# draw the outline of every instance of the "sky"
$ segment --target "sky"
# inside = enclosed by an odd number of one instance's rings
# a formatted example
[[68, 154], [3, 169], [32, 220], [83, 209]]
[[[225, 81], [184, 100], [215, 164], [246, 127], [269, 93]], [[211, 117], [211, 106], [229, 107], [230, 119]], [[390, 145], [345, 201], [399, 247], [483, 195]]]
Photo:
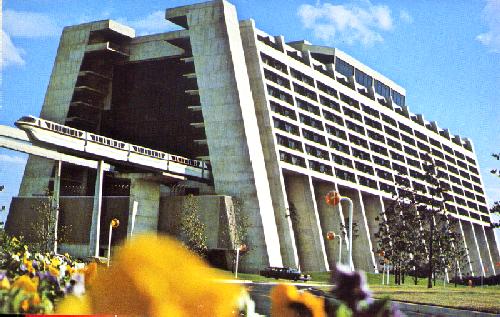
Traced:
[[[500, 179], [488, 173], [493, 168], [500, 168], [500, 162], [491, 157], [491, 153], [500, 153], [500, 0], [417, 1], [405, 0], [370, 1], [366, 0], [309, 1], [305, 0], [233, 0], [240, 20], [253, 18], [258, 28], [272, 35], [284, 35], [286, 41], [305, 39], [315, 44], [337, 47], [405, 88], [407, 104], [413, 113], [422, 113], [428, 121], [437, 121], [440, 128], [448, 128], [452, 133], [473, 139], [489, 203], [500, 200]], [[40, 113], [56, 53], [61, 32], [64, 26], [105, 19], [113, 19], [135, 28], [138, 35], [157, 33], [175, 29], [174, 25], [164, 20], [164, 12], [166, 8], [195, 3], [199, 1], [165, 0], [161, 1], [113, 0], [3, 0], [0, 125], [11, 125], [21, 116]], [[17, 195], [27, 155], [0, 149], [0, 184], [5, 185], [5, 190], [0, 193], [0, 204], [9, 208], [10, 198]]]

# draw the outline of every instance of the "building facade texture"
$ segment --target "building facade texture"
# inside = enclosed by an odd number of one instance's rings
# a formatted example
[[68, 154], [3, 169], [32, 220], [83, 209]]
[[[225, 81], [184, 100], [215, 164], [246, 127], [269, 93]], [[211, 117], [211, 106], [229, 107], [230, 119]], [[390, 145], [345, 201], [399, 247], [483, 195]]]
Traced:
[[[440, 169], [440, 177], [450, 185], [446, 197], [446, 209], [459, 223], [468, 252], [469, 271], [477, 275], [495, 274], [495, 264], [500, 260], [477, 161], [472, 142], [425, 120], [423, 116], [411, 113], [405, 102], [406, 90], [338, 49], [313, 45], [305, 41], [287, 43], [282, 36], [271, 36], [256, 28], [253, 20], [238, 21], [235, 7], [224, 0], [167, 9], [166, 19], [180, 26], [182, 30], [137, 37], [133, 29], [109, 20], [71, 26], [64, 29], [41, 114], [43, 118], [124, 141], [172, 153], [210, 161], [213, 176], [212, 193], [239, 198], [242, 210], [250, 219], [250, 252], [243, 260], [244, 269], [254, 271], [269, 265], [299, 267], [305, 271], [328, 271], [338, 260], [339, 246], [347, 256], [347, 245], [325, 240], [326, 231], [339, 232], [347, 219], [347, 207], [342, 204], [332, 208], [323, 200], [327, 192], [336, 190], [354, 202], [354, 220], [358, 225], [358, 236], [353, 243], [353, 261], [356, 268], [372, 272], [378, 269], [375, 234], [378, 229], [377, 216], [390, 202], [399, 176], [404, 175], [421, 195], [430, 197], [431, 185], [424, 180], [424, 165], [432, 161]], [[105, 191], [109, 197], [119, 188], [127, 188], [122, 195], [133, 197], [142, 212], [158, 215], [161, 181], [141, 177], [137, 171], [121, 171], [121, 177], [107, 175]], [[30, 156], [25, 172], [19, 197], [35, 196], [51, 185], [53, 162]], [[84, 196], [93, 191], [93, 171], [69, 166], [63, 169], [62, 196]], [[147, 230], [154, 230], [154, 215], [151, 222]]]

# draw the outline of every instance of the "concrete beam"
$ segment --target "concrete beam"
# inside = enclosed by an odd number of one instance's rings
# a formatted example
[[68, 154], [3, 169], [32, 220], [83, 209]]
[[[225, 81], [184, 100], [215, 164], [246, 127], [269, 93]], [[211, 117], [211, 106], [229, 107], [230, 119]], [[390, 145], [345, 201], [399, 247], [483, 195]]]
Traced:
[[500, 243], [497, 243], [497, 240], [495, 234], [494, 229], [490, 227], [484, 227], [485, 233], [490, 250], [490, 251], [492, 258], [493, 263], [495, 264], [496, 273], [500, 272], [500, 267], [496, 266], [497, 264], [500, 265], [500, 253], [498, 247], [499, 244], [500, 246]]
[[[473, 269], [471, 256], [470, 254], [468, 245], [467, 240], [465, 236], [465, 232], [463, 228], [462, 221], [458, 220], [459, 226], [463, 240], [464, 245], [466, 252], [467, 264], [467, 268], [474, 276], [474, 269]], [[464, 274], [467, 274], [467, 272], [464, 272]]]
[[101, 219], [102, 200], [103, 176], [104, 171], [102, 167], [103, 165], [103, 161], [99, 161], [99, 168], [97, 169], [95, 185], [95, 191], [93, 204], [92, 219], [89, 241], [89, 256], [94, 257], [99, 257], [99, 251]]
[[[371, 244], [371, 250], [375, 259], [375, 252], [374, 252], [377, 247], [377, 240], [375, 236], [379, 229], [379, 223], [376, 219], [384, 209], [384, 205], [381, 196], [377, 196], [363, 193], [362, 195], [365, 211], [365, 216], [369, 232]], [[375, 273], [378, 273], [378, 267], [375, 261]]]

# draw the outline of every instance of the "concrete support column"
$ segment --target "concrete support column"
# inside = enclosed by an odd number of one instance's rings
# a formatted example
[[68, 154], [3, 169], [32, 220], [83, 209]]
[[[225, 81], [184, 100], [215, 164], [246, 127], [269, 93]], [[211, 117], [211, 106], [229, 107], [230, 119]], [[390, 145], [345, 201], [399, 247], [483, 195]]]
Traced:
[[496, 269], [496, 273], [499, 273], [500, 269], [500, 267], [496, 267], [497, 263], [500, 263], [500, 255], [497, 242], [494, 231], [495, 230], [490, 227], [484, 227], [485, 233], [490, 250], [491, 256], [492, 256], [492, 260], [494, 264]]
[[52, 203], [54, 214], [54, 244], [53, 249], [55, 253], [57, 253], [58, 247], [58, 237], [59, 215], [60, 198], [61, 178], [61, 171], [62, 161], [56, 161], [55, 164], [54, 182], [53, 197], [53, 205]]
[[474, 229], [470, 222], [466, 221], [461, 221], [464, 234], [464, 238], [465, 238], [473, 271], [472, 271], [475, 276], [479, 276], [484, 273], [483, 268], [482, 260], [480, 255], [479, 250], [475, 236]]
[[[470, 273], [471, 271], [473, 276], [474, 274], [474, 270], [472, 266], [472, 262], [470, 254], [469, 249], [467, 242], [468, 239], [466, 239], [464, 230], [462, 224], [463, 223], [459, 220], [458, 219], [459, 226], [463, 240], [464, 246], [466, 251], [467, 263], [467, 268], [469, 271]], [[467, 275], [467, 271], [463, 273]]]
[[[375, 236], [379, 229], [379, 223], [376, 219], [384, 209], [384, 205], [381, 196], [377, 196], [369, 194], [362, 194], [364, 205], [365, 211], [365, 215], [369, 232], [371, 244], [371, 250], [375, 259], [375, 250], [377, 247], [377, 240]], [[378, 273], [378, 267], [376, 262], [374, 260], [375, 269], [375, 273]]]
[[98, 167], [96, 171], [96, 175], [95, 190], [93, 206], [91, 227], [90, 231], [89, 246], [89, 256], [95, 257], [99, 256], [100, 225], [101, 212], [102, 204], [102, 193], [103, 171], [104, 173], [103, 167], [104, 161], [99, 161]]
[[328, 270], [328, 264], [316, 204], [311, 180], [308, 176], [300, 175], [286, 175], [285, 180], [288, 198], [290, 205], [290, 215], [293, 223], [301, 270], [306, 271], [324, 271]]
[[[333, 231], [337, 237], [335, 240], [329, 241], [325, 241], [325, 248], [330, 269], [332, 269], [340, 261], [339, 256], [340, 252], [345, 260], [348, 254], [347, 243], [347, 236], [341, 231], [341, 224], [345, 226], [341, 204], [334, 206], [330, 206], [326, 204], [325, 197], [328, 192], [337, 189], [336, 185], [332, 183], [322, 182], [313, 182], [314, 185], [316, 200], [321, 227], [324, 235], [329, 231]], [[342, 244], [339, 243], [341, 238]]]
[[482, 248], [483, 246], [478, 243], [478, 237], [477, 237], [475, 228], [473, 223], [470, 223], [470, 225], [472, 229], [473, 236], [479, 258], [481, 270], [480, 272], [480, 276], [481, 274], [484, 276], [486, 272], [485, 271], [485, 262], [483, 262], [487, 259], [484, 259], [482, 253], [481, 255]]
[[[353, 203], [353, 223], [357, 223], [358, 233], [356, 239], [353, 232], [353, 258], [354, 268], [363, 270], [367, 272], [375, 272], [376, 265], [374, 255], [372, 249], [373, 249], [370, 237], [370, 231], [366, 217], [361, 192], [358, 190], [345, 187], [339, 187], [340, 193], [343, 196], [349, 197]], [[343, 210], [348, 210], [347, 203], [342, 202], [342, 206]], [[349, 216], [344, 212], [345, 216]], [[347, 218], [344, 219], [348, 222]]]
[[483, 226], [478, 224], [473, 224], [480, 251], [481, 257], [483, 261], [483, 264], [485, 272], [485, 276], [491, 275], [495, 275], [495, 269], [493, 261], [491, 256], [490, 249], [485, 233]]
[[131, 176], [129, 210], [129, 220], [127, 232], [132, 232], [132, 221], [134, 220], [133, 234], [136, 234], [146, 232], [152, 232], [156, 233], [158, 229], [160, 198], [160, 183], [142, 178], [139, 174], [139, 176]]

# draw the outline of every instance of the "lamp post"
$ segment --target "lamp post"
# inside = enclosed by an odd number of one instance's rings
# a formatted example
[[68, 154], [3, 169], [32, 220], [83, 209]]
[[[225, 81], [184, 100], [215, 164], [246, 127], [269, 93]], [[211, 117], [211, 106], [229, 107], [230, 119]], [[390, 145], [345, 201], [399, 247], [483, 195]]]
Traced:
[[109, 267], [110, 263], [111, 244], [112, 234], [112, 230], [119, 227], [119, 220], [115, 218], [113, 218], [110, 223], [109, 230], [108, 251], [107, 249], [107, 267]]
[[238, 276], [238, 269], [239, 259], [240, 251], [243, 252], [245, 252], [247, 250], [247, 246], [244, 244], [240, 245], [236, 248], [236, 255], [235, 272], [235, 276], [236, 280]]
[[338, 237], [339, 241], [339, 249], [338, 264], [341, 264], [342, 246], [342, 236], [341, 234], [337, 235], [332, 231], [328, 231], [326, 236], [327, 240], [333, 240]]
[[333, 206], [334, 206], [338, 205], [341, 201], [345, 201], [348, 203], [349, 209], [349, 269], [353, 271], [352, 252], [352, 234], [353, 212], [353, 204], [351, 199], [347, 197], [342, 197], [338, 192], [334, 191], [331, 191], [326, 194], [325, 199], [327, 204]]

